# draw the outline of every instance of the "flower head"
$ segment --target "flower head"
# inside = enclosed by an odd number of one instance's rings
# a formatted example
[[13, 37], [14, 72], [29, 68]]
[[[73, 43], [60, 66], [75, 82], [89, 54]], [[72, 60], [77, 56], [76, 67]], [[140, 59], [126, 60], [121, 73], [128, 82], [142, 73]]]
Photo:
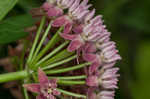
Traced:
[[55, 79], [48, 80], [48, 78], [45, 74], [40, 68], [38, 71], [38, 75], [39, 83], [35, 84], [36, 83], [30, 84], [24, 84], [23, 86], [28, 90], [32, 92], [40, 94], [37, 96], [37, 99], [57, 99], [54, 97], [61, 94], [59, 93], [61, 92], [57, 91], [56, 87], [57, 89], [57, 80]]

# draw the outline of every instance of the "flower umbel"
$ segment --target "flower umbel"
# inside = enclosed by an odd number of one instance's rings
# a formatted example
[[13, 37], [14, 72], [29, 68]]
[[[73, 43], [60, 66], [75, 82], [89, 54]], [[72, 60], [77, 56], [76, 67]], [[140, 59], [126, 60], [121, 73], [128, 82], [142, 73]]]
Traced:
[[37, 99], [57, 99], [54, 97], [60, 95], [60, 93], [61, 92], [57, 91], [56, 87], [57, 89], [57, 79], [54, 79], [48, 80], [48, 78], [44, 72], [40, 69], [38, 71], [38, 75], [39, 83], [38, 84], [34, 83], [36, 84], [32, 83], [34, 84], [24, 84], [23, 86], [28, 90], [35, 93], [38, 93]]

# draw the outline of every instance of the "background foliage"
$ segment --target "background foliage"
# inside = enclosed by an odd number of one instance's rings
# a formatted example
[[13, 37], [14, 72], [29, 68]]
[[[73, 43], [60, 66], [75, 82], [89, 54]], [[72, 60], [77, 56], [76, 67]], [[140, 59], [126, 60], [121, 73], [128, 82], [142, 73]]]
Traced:
[[[150, 0], [90, 0], [90, 1], [96, 9], [97, 10], [97, 14], [102, 14], [108, 29], [112, 32], [112, 39], [117, 42], [117, 45], [120, 51], [120, 53], [123, 58], [123, 60], [118, 64], [116, 65], [121, 68], [120, 72], [121, 74], [119, 86], [120, 86], [120, 89], [118, 89], [116, 95], [116, 99], [148, 99], [150, 96], [149, 91], [150, 87], [149, 82], [150, 84], [149, 74], [150, 76], [150, 63], [149, 58], [150, 60], [150, 12], [149, 14], [150, 8]], [[12, 44], [17, 40], [26, 36], [28, 34], [23, 31], [23, 29], [28, 26], [31, 26], [33, 21], [30, 15], [29, 14], [30, 9], [34, 7], [39, 7], [37, 6], [41, 5], [44, 0], [0, 0], [0, 58], [6, 57], [7, 53], [7, 45]], [[9, 93], [9, 91], [5, 89], [4, 89], [1, 84], [0, 89], [0, 98], [11, 99], [13, 99]], [[1, 73], [3, 73], [4, 72], [2, 67], [0, 67]]]

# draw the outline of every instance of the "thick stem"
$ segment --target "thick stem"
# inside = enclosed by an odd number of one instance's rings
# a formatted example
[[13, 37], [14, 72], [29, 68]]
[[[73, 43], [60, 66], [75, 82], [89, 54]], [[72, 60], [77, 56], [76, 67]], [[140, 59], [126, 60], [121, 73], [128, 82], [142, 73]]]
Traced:
[[17, 71], [19, 72], [15, 72], [3, 74], [0, 75], [0, 83], [2, 83], [16, 80], [20, 80], [26, 78], [28, 75], [27, 71]]
[[90, 62], [86, 62], [88, 63], [81, 64], [74, 66], [66, 68], [55, 70], [56, 69], [52, 70], [46, 71], [46, 74], [53, 74], [62, 73], [75, 70], [85, 67], [91, 64]]
[[57, 88], [58, 91], [67, 95], [73, 96], [78, 98], [82, 98], [86, 99], [86, 96], [85, 95], [81, 95], [76, 93], [69, 92], [62, 89]]

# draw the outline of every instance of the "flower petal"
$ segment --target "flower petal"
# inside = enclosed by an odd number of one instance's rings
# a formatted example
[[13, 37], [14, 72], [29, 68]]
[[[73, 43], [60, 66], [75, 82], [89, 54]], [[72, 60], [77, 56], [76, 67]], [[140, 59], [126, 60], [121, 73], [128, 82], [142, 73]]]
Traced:
[[50, 96], [45, 99], [56, 99], [55, 96], [54, 96], [51, 94], [48, 95]]
[[52, 24], [53, 27], [58, 27], [62, 26], [66, 23], [66, 19], [65, 16], [60, 16], [62, 17], [59, 17], [55, 20], [54, 21]]
[[40, 85], [38, 84], [24, 84], [23, 87], [24, 87], [28, 90], [35, 93], [40, 93]]
[[43, 69], [39, 69], [38, 72], [38, 78], [41, 85], [47, 83], [48, 82], [48, 78], [44, 72], [44, 71], [41, 70]]
[[64, 29], [63, 33], [67, 33], [66, 34], [71, 32], [72, 27], [72, 23], [67, 23], [64, 28]]
[[49, 83], [50, 83], [52, 88], [56, 88], [57, 86], [57, 81], [59, 80], [55, 79], [51, 79], [50, 81], [49, 79]]
[[53, 95], [60, 95], [61, 93], [55, 89], [53, 91]]
[[65, 39], [69, 40], [73, 40], [79, 35], [71, 34], [62, 33], [59, 35]]
[[81, 25], [77, 25], [79, 26], [75, 26], [73, 29], [73, 31], [77, 34], [81, 34], [83, 31], [83, 26]]
[[91, 75], [95, 72], [97, 71], [100, 66], [100, 63], [99, 62], [96, 62], [92, 63], [92, 64], [89, 68], [89, 75]]
[[56, 7], [52, 7], [54, 8], [50, 8], [47, 13], [47, 14], [49, 17], [58, 16], [62, 15], [63, 13], [62, 9]]
[[96, 76], [89, 76], [86, 80], [86, 84], [89, 86], [93, 87], [97, 87], [99, 85], [98, 82], [98, 77]]
[[75, 51], [76, 50], [82, 46], [84, 44], [79, 40], [73, 40], [70, 44], [67, 49], [68, 49], [69, 52]]
[[96, 54], [88, 53], [84, 53], [83, 55], [83, 59], [86, 61], [92, 62], [97, 58]]
[[45, 11], [47, 11], [53, 7], [55, 7], [53, 5], [47, 2], [43, 4], [42, 7]]

